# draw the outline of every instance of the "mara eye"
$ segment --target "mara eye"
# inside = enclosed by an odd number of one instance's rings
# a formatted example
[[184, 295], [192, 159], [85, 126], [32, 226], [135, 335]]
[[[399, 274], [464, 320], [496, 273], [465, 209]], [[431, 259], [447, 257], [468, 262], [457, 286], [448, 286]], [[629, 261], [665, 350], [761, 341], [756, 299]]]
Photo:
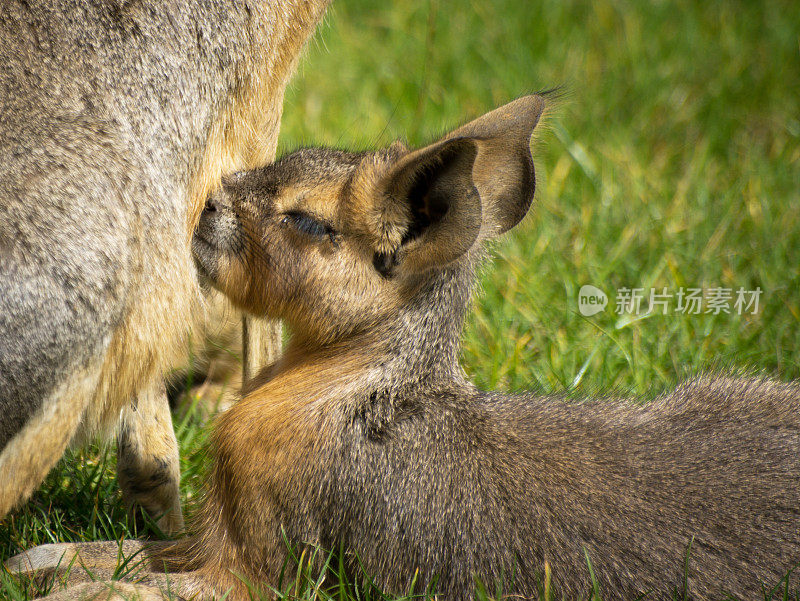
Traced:
[[281, 223], [293, 226], [297, 230], [312, 237], [328, 237], [333, 239], [335, 235], [334, 230], [328, 225], [304, 213], [298, 212], [289, 212], [282, 218]]

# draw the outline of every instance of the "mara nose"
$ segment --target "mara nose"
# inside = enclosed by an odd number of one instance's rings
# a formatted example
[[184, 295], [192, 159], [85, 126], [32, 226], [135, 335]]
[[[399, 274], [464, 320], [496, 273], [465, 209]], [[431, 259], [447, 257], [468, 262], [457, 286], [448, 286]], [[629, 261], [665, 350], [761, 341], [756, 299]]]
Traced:
[[216, 201], [212, 198], [208, 198], [205, 204], [204, 210], [207, 212], [213, 212], [217, 211], [218, 207]]

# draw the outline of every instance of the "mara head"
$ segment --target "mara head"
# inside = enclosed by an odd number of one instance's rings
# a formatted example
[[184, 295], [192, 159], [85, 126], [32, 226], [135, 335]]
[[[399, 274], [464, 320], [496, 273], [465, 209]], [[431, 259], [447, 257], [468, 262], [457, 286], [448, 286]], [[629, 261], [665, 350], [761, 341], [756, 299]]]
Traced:
[[233, 175], [208, 200], [193, 241], [194, 256], [201, 274], [240, 308], [252, 314], [283, 318], [294, 332], [328, 342], [388, 320], [439, 272], [466, 259], [481, 241], [511, 229], [526, 215], [533, 199], [535, 180], [530, 148], [530, 138], [545, 106], [542, 96], [522, 97], [461, 127], [428, 146], [413, 151], [398, 142], [380, 151], [356, 153], [320, 148], [301, 149], [266, 167]]

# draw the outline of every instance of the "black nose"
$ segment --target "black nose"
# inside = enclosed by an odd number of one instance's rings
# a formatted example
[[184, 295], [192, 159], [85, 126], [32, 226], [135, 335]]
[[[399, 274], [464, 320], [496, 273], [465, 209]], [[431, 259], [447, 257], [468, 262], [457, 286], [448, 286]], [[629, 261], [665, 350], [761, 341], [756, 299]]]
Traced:
[[209, 198], [206, 202], [204, 210], [207, 212], [213, 212], [217, 211], [217, 205], [213, 198]]

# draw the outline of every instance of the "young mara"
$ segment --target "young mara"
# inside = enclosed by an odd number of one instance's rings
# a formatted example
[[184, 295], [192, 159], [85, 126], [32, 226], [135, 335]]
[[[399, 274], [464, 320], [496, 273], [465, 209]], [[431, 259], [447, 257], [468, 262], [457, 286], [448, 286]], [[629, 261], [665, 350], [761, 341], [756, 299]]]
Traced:
[[[478, 578], [491, 592], [498, 581], [509, 596], [536, 597], [548, 564], [553, 598], [589, 596], [588, 556], [601, 591], [610, 599], [671, 599], [674, 591], [697, 599], [760, 598], [761, 584], [776, 585], [800, 560], [800, 386], [763, 379], [701, 378], [685, 383], [644, 406], [625, 401], [568, 402], [560, 398], [481, 391], [467, 381], [458, 363], [460, 335], [484, 241], [513, 228], [528, 212], [536, 182], [528, 143], [546, 100], [530, 95], [493, 111], [424, 148], [411, 151], [399, 143], [378, 152], [355, 153], [323, 149], [303, 149], [268, 167], [230, 177], [206, 205], [193, 245], [197, 264], [207, 279], [246, 312], [285, 319], [292, 334], [285, 356], [262, 372], [215, 426], [208, 491], [190, 538], [143, 550], [151, 562], [138, 584], [118, 585], [156, 596], [168, 577], [172, 590], [185, 597], [248, 600], [246, 581], [264, 591], [291, 577], [295, 564], [287, 559], [287, 543], [299, 552], [308, 544], [343, 553], [342, 565], [356, 573], [362, 568], [390, 593], [405, 593], [416, 577], [417, 588], [432, 586], [445, 599], [472, 599]], [[114, 568], [117, 544], [43, 546], [11, 560], [16, 569], [52, 568], [59, 558], [66, 564], [78, 553], [84, 565]], [[65, 593], [74, 598], [103, 589], [90, 582]]]

